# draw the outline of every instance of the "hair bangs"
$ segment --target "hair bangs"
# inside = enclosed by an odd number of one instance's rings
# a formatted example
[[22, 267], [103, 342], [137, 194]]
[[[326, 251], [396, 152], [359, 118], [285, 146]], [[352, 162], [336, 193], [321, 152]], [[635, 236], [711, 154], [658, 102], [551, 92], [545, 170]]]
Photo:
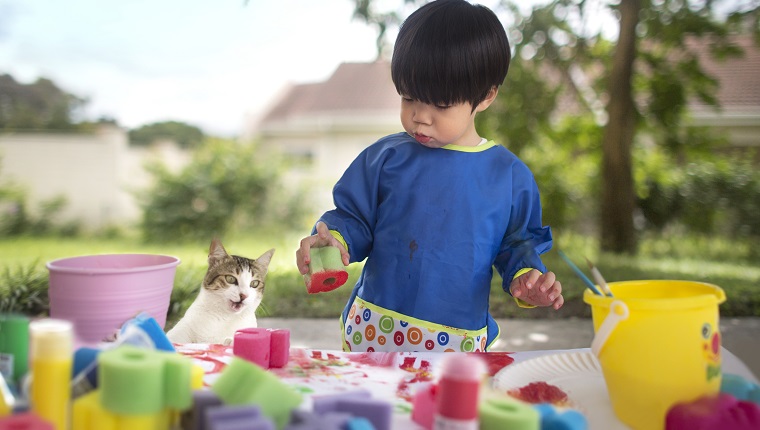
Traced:
[[391, 68], [392, 78], [399, 94], [430, 104], [447, 105], [468, 102], [475, 108], [487, 95], [491, 88], [500, 86], [506, 77], [510, 58], [510, 50], [505, 31], [498, 19], [488, 8], [472, 5], [462, 0], [438, 0], [427, 4], [414, 13], [402, 24], [394, 49]]

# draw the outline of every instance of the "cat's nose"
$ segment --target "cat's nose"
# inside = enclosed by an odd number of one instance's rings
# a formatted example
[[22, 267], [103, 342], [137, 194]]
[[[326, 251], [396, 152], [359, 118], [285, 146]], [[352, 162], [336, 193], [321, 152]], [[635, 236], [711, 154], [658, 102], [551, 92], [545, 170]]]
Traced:
[[248, 295], [243, 293], [240, 293], [239, 296], [241, 302], [245, 300], [246, 298], [247, 300]]

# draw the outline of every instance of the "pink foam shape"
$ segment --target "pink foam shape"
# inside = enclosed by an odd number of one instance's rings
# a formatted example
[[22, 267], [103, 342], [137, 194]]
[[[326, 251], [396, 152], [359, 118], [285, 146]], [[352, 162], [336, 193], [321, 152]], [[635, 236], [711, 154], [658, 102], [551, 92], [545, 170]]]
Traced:
[[271, 332], [263, 328], [246, 328], [235, 333], [233, 343], [233, 355], [254, 363], [267, 370], [270, 366], [271, 348], [271, 340], [272, 336]]

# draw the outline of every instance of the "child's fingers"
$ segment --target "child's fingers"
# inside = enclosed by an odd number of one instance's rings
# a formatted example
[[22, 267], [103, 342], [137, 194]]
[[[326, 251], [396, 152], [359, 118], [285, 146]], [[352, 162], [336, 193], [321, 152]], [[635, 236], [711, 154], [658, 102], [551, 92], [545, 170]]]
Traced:
[[522, 276], [525, 276], [525, 282], [524, 284], [527, 289], [532, 289], [537, 283], [542, 275], [541, 274], [538, 270], [534, 269], [532, 269], [524, 275]]
[[303, 239], [301, 242], [299, 247], [296, 252], [296, 264], [299, 271], [302, 275], [307, 273], [309, 269], [309, 252], [310, 246], [306, 243], [308, 239]]
[[554, 302], [552, 306], [556, 310], [560, 309], [563, 305], [564, 303], [564, 299], [562, 295], [560, 294]]
[[329, 239], [331, 235], [327, 226], [324, 222], [320, 221], [316, 223], [316, 230], [318, 235], [320, 239], [325, 240], [329, 240]]
[[511, 287], [510, 291], [512, 296], [515, 298], [520, 298], [518, 297], [522, 296], [522, 289], [519, 284], [517, 284]]
[[556, 276], [553, 272], [549, 271], [544, 274], [540, 275], [539, 279], [537, 280], [537, 284], [541, 292], [546, 292], [552, 287], [556, 280]]

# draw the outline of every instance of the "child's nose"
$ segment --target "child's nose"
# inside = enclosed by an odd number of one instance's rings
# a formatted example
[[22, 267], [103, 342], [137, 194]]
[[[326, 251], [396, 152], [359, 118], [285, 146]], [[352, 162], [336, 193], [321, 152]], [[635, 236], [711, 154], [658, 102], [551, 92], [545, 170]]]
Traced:
[[430, 124], [431, 118], [428, 106], [422, 103], [417, 102], [414, 107], [413, 120], [418, 123], [425, 124]]

